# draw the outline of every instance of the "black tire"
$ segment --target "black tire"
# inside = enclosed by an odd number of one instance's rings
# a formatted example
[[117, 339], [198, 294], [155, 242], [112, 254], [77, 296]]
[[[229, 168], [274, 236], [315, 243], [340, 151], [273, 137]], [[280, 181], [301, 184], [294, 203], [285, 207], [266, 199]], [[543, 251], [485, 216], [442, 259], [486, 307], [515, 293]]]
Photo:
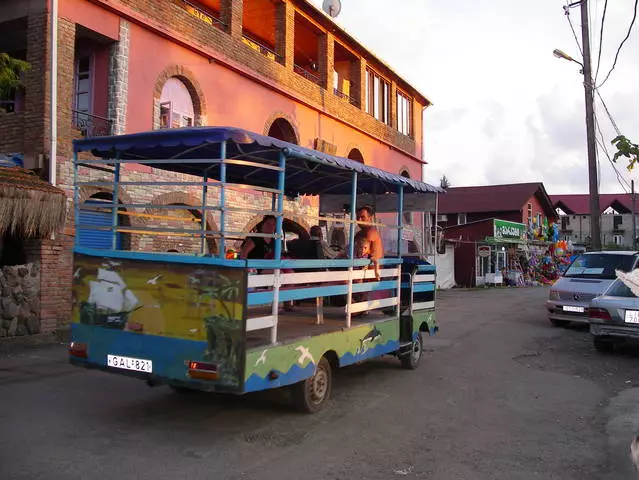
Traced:
[[417, 339], [411, 344], [409, 352], [400, 357], [402, 367], [406, 369], [414, 370], [419, 366], [423, 353], [423, 340], [421, 334], [422, 333], [418, 333]]
[[610, 338], [603, 336], [593, 336], [593, 344], [595, 348], [598, 352], [609, 353], [613, 352], [615, 348], [614, 341]]
[[331, 394], [332, 386], [332, 372], [330, 364], [326, 357], [322, 357], [317, 365], [313, 376], [303, 381], [291, 386], [292, 397], [294, 406], [300, 411], [304, 413], [316, 413], [323, 409], [328, 402]]
[[551, 324], [556, 327], [559, 327], [564, 328], [568, 326], [569, 326], [570, 322], [566, 320], [564, 320], [550, 319]]

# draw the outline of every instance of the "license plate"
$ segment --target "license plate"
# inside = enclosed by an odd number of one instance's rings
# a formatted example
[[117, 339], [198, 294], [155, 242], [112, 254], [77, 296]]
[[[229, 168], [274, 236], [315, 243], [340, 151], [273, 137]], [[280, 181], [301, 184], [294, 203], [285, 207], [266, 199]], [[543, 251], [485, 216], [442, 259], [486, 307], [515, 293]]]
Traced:
[[625, 321], [626, 323], [639, 324], [639, 311], [630, 310], [626, 310], [625, 315]]
[[563, 311], [577, 313], [583, 313], [585, 312], [585, 308], [580, 306], [563, 306]]
[[122, 356], [107, 354], [107, 366], [115, 368], [123, 369], [142, 372], [147, 373], [152, 373], [152, 362], [153, 361], [149, 360]]

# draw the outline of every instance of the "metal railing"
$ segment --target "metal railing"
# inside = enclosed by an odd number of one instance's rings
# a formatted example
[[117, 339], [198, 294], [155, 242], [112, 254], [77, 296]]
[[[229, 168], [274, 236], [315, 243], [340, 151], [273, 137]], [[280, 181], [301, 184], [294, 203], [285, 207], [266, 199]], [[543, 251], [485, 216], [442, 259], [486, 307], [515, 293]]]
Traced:
[[84, 112], [73, 110], [72, 113], [72, 124], [81, 131], [83, 137], [87, 138], [92, 137], [107, 136], [112, 134], [112, 127], [113, 121], [107, 118], [102, 117]]
[[304, 77], [308, 80], [319, 85], [321, 85], [321, 77], [317, 74], [311, 72], [300, 66], [296, 64], [294, 64], [294, 72]]
[[334, 88], [334, 94], [339, 97], [345, 100], [354, 105], [356, 105], [357, 99], [344, 92], [343, 92], [337, 88]]
[[265, 45], [255, 38], [249, 34], [243, 31], [243, 42], [247, 45], [260, 53], [264, 56], [274, 61], [279, 61], [281, 56], [272, 49]]
[[185, 10], [190, 14], [198, 18], [205, 23], [206, 23], [217, 28], [223, 29], [226, 25], [224, 21], [220, 18], [220, 14], [218, 12], [214, 12], [210, 10], [204, 11], [201, 8], [187, 0], [181, 0], [185, 6]]

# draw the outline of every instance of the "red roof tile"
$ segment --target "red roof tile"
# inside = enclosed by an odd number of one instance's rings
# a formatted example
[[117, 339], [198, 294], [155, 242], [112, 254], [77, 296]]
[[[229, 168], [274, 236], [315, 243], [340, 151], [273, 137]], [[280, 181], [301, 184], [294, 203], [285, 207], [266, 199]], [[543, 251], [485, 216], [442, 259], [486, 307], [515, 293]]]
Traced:
[[[565, 195], [552, 195], [551, 200], [555, 208], [560, 208], [567, 213], [579, 215], [590, 214], [590, 198], [589, 194], [569, 194]], [[632, 210], [632, 202], [630, 194], [600, 194], [600, 212], [605, 211], [608, 207], [612, 207], [621, 213], [630, 213]], [[624, 208], [627, 212], [623, 212]]]
[[[466, 187], [454, 187], [448, 188], [446, 193], [439, 196], [438, 212], [442, 214], [465, 213], [494, 212], [521, 211], [529, 199], [541, 190], [541, 201], [548, 204], [547, 208], [552, 210], [552, 205], [541, 182], [529, 183], [497, 185]], [[542, 197], [546, 197], [546, 201], [542, 201]]]

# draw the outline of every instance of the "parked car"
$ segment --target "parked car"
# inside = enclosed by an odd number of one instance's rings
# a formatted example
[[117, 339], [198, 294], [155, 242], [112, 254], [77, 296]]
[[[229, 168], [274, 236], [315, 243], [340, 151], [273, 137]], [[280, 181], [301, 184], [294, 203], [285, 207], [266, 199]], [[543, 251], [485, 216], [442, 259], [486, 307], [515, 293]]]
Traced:
[[613, 351], [616, 343], [628, 339], [639, 339], [639, 298], [618, 278], [608, 288], [602, 295], [595, 298], [591, 301], [588, 311], [591, 332], [595, 348], [599, 351]]
[[633, 251], [599, 251], [597, 252], [588, 252], [578, 256], [572, 263], [566, 271], [551, 288], [547, 302], [547, 308], [550, 322], [556, 326], [565, 326], [572, 322], [585, 323], [589, 322], [588, 311], [591, 300], [600, 295], [616, 280], [615, 269], [627, 272], [636, 268], [639, 260], [639, 252]]

